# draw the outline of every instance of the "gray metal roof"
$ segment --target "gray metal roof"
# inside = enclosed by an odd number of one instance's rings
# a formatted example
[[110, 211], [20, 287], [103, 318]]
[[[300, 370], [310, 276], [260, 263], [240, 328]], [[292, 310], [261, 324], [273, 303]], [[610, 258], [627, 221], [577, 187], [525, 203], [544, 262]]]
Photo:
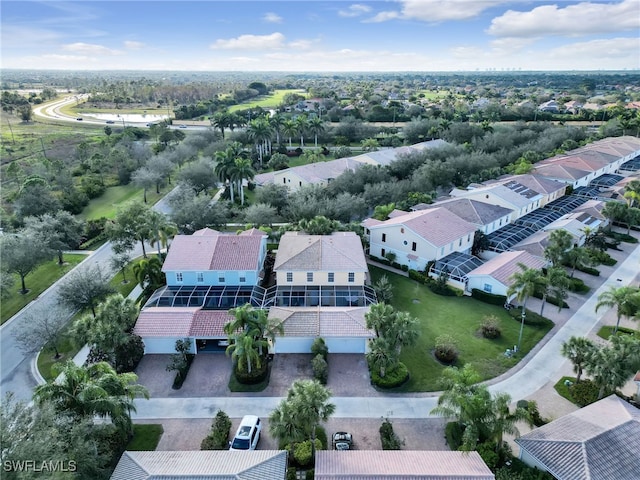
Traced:
[[640, 476], [640, 410], [615, 395], [608, 397], [554, 421], [516, 439], [522, 450], [532, 456], [559, 480], [637, 480]]

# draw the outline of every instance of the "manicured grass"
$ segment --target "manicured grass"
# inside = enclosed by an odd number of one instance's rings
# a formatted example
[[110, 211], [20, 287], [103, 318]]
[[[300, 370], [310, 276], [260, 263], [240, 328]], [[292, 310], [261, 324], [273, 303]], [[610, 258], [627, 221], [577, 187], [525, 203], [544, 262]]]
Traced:
[[567, 380], [574, 384], [577, 378], [568, 376], [563, 376], [554, 386], [554, 388], [558, 394], [572, 403], [575, 403], [571, 395], [569, 388], [565, 383]]
[[14, 274], [15, 282], [10, 295], [7, 299], [2, 301], [0, 305], [0, 312], [1, 323], [5, 322], [38, 296], [69, 271], [85, 259], [88, 255], [74, 254], [65, 254], [63, 257], [65, 264], [61, 266], [58, 265], [57, 258], [43, 264], [26, 276], [25, 280], [28, 293], [24, 295], [18, 292], [21, 288], [20, 276]]
[[[613, 333], [615, 326], [602, 326], [597, 333], [598, 336], [606, 340], [607, 340], [615, 333]], [[620, 327], [618, 330], [617, 335], [626, 334], [631, 335], [640, 340], [640, 331], [623, 327]]]
[[162, 424], [133, 424], [133, 436], [126, 448], [126, 450], [133, 451], [153, 451], [155, 450], [164, 431]]
[[[127, 185], [108, 187], [103, 195], [90, 201], [89, 203], [77, 217], [84, 220], [97, 219], [103, 217], [111, 219], [115, 217], [118, 206], [130, 200], [135, 199], [142, 201], [143, 197], [143, 189], [137, 187], [132, 183]], [[147, 201], [149, 205], [153, 205], [157, 201], [166, 193], [156, 194], [155, 189], [152, 189], [147, 192]]]
[[270, 95], [259, 97], [243, 103], [231, 106], [228, 111], [233, 112], [239, 110], [243, 110], [255, 107], [268, 108], [276, 107], [282, 103], [285, 95], [289, 93], [297, 93], [306, 97], [305, 91], [300, 89], [284, 89], [282, 90], [276, 90]]
[[[541, 325], [525, 325], [520, 353], [514, 357], [505, 357], [504, 352], [517, 344], [520, 326], [520, 322], [514, 319], [501, 307], [484, 303], [469, 297], [445, 297], [434, 294], [426, 286], [404, 277], [370, 266], [373, 283], [382, 275], [386, 275], [394, 287], [393, 306], [399, 310], [407, 311], [420, 322], [420, 335], [415, 346], [403, 349], [400, 360], [408, 367], [412, 378], [396, 391], [406, 392], [435, 391], [439, 390], [438, 380], [445, 366], [436, 360], [432, 352], [434, 347], [436, 337], [445, 334], [451, 335], [457, 342], [459, 356], [455, 366], [462, 366], [467, 363], [471, 363], [484, 379], [496, 377], [512, 367], [537, 344], [552, 327], [552, 322], [548, 321]], [[478, 331], [483, 318], [494, 314], [500, 321], [501, 337], [494, 340], [485, 339]]]
[[48, 381], [55, 379], [56, 375], [53, 371], [53, 367], [58, 364], [63, 364], [72, 359], [78, 352], [80, 348], [73, 340], [69, 332], [71, 326], [83, 313], [78, 313], [71, 318], [66, 328], [62, 338], [58, 345], [58, 350], [61, 355], [57, 360], [55, 357], [55, 353], [53, 349], [46, 347], [41, 351], [38, 357], [37, 364], [38, 370], [45, 380]]

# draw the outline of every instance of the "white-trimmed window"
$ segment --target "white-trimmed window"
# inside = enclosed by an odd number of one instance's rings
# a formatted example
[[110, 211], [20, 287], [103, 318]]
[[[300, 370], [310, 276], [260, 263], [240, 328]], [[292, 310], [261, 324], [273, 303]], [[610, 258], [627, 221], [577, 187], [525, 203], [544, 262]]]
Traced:
[[182, 281], [183, 283], [183, 273], [181, 272], [176, 272], [176, 281], [181, 283]]
[[307, 282], [313, 282], [313, 272], [307, 272]]
[[286, 281], [289, 282], [293, 282], [293, 273], [291, 272], [287, 272], [286, 275]]
[[490, 293], [492, 292], [492, 285], [487, 283], [485, 283], [483, 289], [485, 292]]
[[245, 283], [246, 281], [246, 272], [239, 272], [239, 283]]
[[197, 275], [197, 282], [199, 283], [203, 283], [204, 281], [204, 276], [203, 272], [197, 272], [196, 277]]
[[219, 272], [218, 275], [218, 282], [221, 283], [225, 283], [225, 273], [223, 272]]
[[335, 275], [334, 272], [328, 272], [328, 282], [333, 283], [335, 279]]
[[355, 281], [355, 273], [353, 272], [349, 272], [348, 275], [348, 282], [350, 283], [354, 283]]

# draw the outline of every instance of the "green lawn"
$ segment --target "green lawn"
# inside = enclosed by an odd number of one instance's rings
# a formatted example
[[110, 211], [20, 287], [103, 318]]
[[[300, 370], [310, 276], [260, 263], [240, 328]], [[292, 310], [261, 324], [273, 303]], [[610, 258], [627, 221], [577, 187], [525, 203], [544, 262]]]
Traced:
[[72, 359], [78, 352], [80, 348], [73, 340], [69, 332], [70, 327], [84, 312], [75, 314], [70, 320], [58, 345], [58, 350], [61, 356], [56, 359], [54, 350], [48, 347], [43, 348], [38, 357], [37, 366], [39, 372], [46, 381], [51, 381], [57, 376], [53, 371], [53, 367], [58, 364], [63, 364]]
[[129, 451], [153, 451], [155, 450], [164, 431], [162, 424], [133, 424], [133, 436], [126, 448]]
[[[457, 342], [459, 356], [456, 366], [462, 366], [467, 363], [471, 363], [484, 379], [496, 377], [515, 365], [530, 350], [537, 344], [552, 327], [552, 322], [548, 321], [539, 326], [525, 325], [520, 355], [510, 358], [504, 356], [505, 350], [517, 344], [520, 323], [512, 317], [501, 307], [484, 303], [469, 297], [447, 297], [436, 295], [425, 286], [405, 277], [388, 272], [375, 267], [369, 267], [374, 282], [384, 273], [394, 285], [394, 297], [392, 303], [397, 309], [407, 311], [420, 321], [420, 336], [416, 345], [403, 350], [401, 360], [408, 368], [412, 378], [397, 391], [406, 392], [434, 391], [439, 390], [438, 380], [444, 367], [432, 354], [435, 338], [443, 334], [450, 334]], [[489, 315], [495, 315], [501, 322], [502, 336], [494, 340], [484, 339], [478, 331], [483, 318]]]
[[[602, 326], [597, 333], [598, 336], [606, 340], [614, 334], [613, 332], [615, 327], [613, 326]], [[640, 340], [640, 331], [623, 327], [618, 328], [617, 336], [618, 335], [624, 334], [631, 335]]]
[[576, 377], [564, 376], [554, 385], [554, 388], [558, 394], [572, 403], [575, 403], [570, 392], [569, 387], [564, 383], [567, 381], [571, 382], [571, 385], [575, 383]]
[[9, 319], [30, 302], [36, 298], [56, 281], [87, 257], [86, 255], [67, 254], [63, 256], [65, 263], [63, 266], [58, 266], [57, 259], [46, 262], [25, 277], [26, 286], [29, 292], [24, 295], [19, 293], [21, 286], [20, 277], [14, 274], [15, 282], [10, 295], [6, 300], [2, 300], [0, 307], [0, 316], [2, 324]]
[[[111, 219], [115, 217], [117, 207], [122, 204], [130, 200], [135, 199], [142, 201], [143, 197], [143, 189], [137, 187], [132, 183], [127, 185], [108, 187], [103, 195], [91, 200], [89, 203], [77, 217], [83, 220], [97, 219], [103, 217]], [[147, 200], [149, 205], [154, 205], [165, 193], [157, 194], [154, 189], [147, 192]]]
[[289, 93], [297, 93], [306, 96], [305, 91], [300, 89], [284, 89], [282, 90], [276, 90], [270, 95], [260, 97], [240, 104], [234, 105], [229, 108], [230, 112], [247, 109], [255, 107], [268, 108], [278, 107], [283, 101], [285, 95]]

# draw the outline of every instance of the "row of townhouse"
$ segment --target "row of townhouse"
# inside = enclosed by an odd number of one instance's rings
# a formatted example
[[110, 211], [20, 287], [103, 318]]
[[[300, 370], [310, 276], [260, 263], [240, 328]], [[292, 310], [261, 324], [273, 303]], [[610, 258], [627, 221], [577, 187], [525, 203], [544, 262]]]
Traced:
[[[450, 283], [468, 293], [475, 287], [493, 293], [505, 294], [508, 287], [504, 272], [517, 270], [518, 262], [535, 269], [544, 264], [543, 253], [552, 230], [564, 229], [572, 235], [576, 246], [584, 244], [586, 228], [594, 230], [608, 222], [601, 212], [605, 202], [577, 194], [566, 195], [569, 185], [574, 188], [597, 184], [597, 179], [612, 176], [625, 163], [640, 155], [640, 140], [633, 137], [618, 137], [599, 141], [553, 159], [560, 165], [588, 158], [597, 160], [585, 164], [579, 178], [555, 176], [544, 175], [553, 164], [551, 158], [540, 163], [532, 174], [507, 176], [480, 184], [472, 184], [466, 189], [453, 189], [450, 198], [430, 205], [422, 204], [414, 206], [411, 212], [393, 211], [387, 220], [366, 219], [363, 223], [369, 242], [369, 252], [371, 256], [391, 258], [398, 263], [420, 271], [430, 266], [429, 275], [436, 276], [446, 272]], [[481, 231], [489, 238], [490, 250], [482, 253], [482, 259], [470, 256], [476, 231]], [[486, 282], [487, 272], [495, 272], [492, 282]], [[514, 250], [519, 254], [506, 254]]]

